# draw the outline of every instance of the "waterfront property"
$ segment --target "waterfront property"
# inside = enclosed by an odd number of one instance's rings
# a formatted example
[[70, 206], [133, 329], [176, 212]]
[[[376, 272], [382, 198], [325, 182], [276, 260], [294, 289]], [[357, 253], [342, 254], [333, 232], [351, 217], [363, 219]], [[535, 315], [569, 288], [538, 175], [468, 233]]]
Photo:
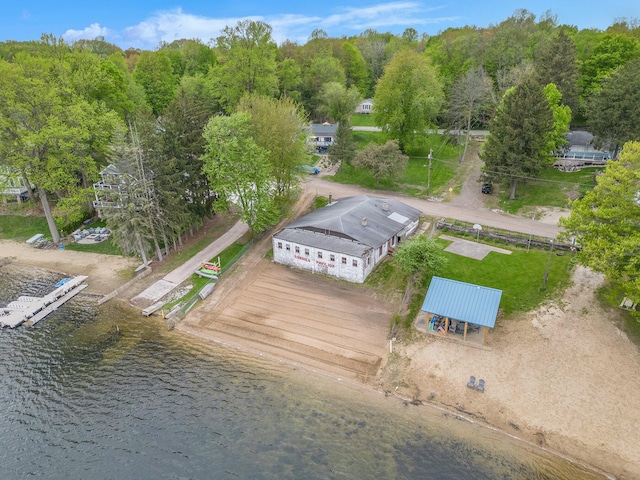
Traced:
[[420, 211], [395, 199], [387, 199], [363, 195], [359, 195], [334, 201], [325, 206], [293, 222], [272, 236], [274, 262], [362, 284], [378, 263], [394, 250], [401, 241], [416, 231], [419, 221]]
[[464, 340], [468, 339], [468, 333], [480, 333], [480, 327], [484, 330], [481, 343], [485, 344], [489, 329], [494, 328], [502, 294], [501, 290], [433, 276], [421, 310], [421, 315], [426, 317], [427, 328], [429, 332], [444, 335], [453, 334], [451, 335], [461, 334]]

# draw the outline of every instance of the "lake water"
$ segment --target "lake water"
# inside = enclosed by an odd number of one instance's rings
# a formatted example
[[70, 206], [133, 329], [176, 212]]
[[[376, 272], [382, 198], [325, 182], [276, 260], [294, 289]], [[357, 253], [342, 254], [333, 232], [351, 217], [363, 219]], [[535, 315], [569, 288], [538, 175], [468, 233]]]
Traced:
[[[272, 361], [171, 332], [159, 321], [145, 318], [114, 301], [97, 308], [93, 297], [82, 293], [34, 327], [0, 330], [0, 479], [337, 479], [598, 479], [604, 477], [501, 434], [429, 407], [406, 405], [397, 398], [380, 395], [364, 387], [356, 387]], [[0, 268], [0, 307], [22, 295], [42, 295], [49, 292], [62, 275], [46, 271], [9, 265]]]

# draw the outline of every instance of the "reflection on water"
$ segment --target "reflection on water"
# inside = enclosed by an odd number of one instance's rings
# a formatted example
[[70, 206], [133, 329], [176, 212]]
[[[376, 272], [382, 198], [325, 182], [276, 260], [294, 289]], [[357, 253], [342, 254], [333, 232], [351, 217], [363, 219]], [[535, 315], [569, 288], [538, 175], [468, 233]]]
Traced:
[[[81, 294], [34, 327], [0, 331], [0, 479], [46, 478], [139, 479], [283, 478], [362, 479], [374, 478], [495, 479], [593, 479], [601, 477], [496, 433], [426, 407], [405, 406], [400, 401], [315, 375], [165, 330], [163, 323], [148, 319], [112, 301], [97, 309], [93, 297]], [[62, 275], [10, 265], [0, 268], [0, 307], [20, 295], [41, 295], [49, 291]]]

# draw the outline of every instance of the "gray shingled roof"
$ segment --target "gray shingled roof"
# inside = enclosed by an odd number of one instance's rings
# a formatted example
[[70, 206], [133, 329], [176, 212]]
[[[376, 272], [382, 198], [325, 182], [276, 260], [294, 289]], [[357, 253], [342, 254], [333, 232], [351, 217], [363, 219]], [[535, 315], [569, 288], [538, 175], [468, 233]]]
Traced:
[[298, 229], [323, 233], [326, 238], [325, 242], [329, 241], [328, 235], [358, 242], [369, 247], [377, 248], [399, 232], [405, 227], [419, 218], [420, 211], [395, 199], [387, 199], [362, 195], [338, 200], [291, 223], [282, 232], [276, 234], [277, 238], [283, 238], [280, 234], [286, 230]]
[[338, 125], [334, 124], [322, 123], [324, 124], [311, 124], [311, 131], [314, 136], [333, 136], [336, 134]]

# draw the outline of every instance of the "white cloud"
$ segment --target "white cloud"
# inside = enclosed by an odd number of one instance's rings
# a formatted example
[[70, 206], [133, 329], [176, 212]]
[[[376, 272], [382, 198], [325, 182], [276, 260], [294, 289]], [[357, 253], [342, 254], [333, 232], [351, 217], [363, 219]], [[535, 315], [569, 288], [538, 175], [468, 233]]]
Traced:
[[105, 27], [101, 27], [99, 23], [94, 23], [87, 27], [82, 30], [78, 30], [70, 29], [65, 32], [62, 36], [66, 42], [72, 43], [80, 39], [88, 39], [92, 40], [99, 36], [106, 37], [110, 35], [110, 30]]
[[69, 30], [62, 36], [67, 40], [73, 41], [82, 38], [92, 39], [101, 35], [124, 48], [133, 47], [147, 49], [156, 49], [161, 42], [170, 42], [183, 38], [190, 39], [197, 38], [206, 43], [220, 35], [221, 30], [228, 26], [235, 26], [239, 20], [249, 19], [267, 22], [272, 28], [272, 36], [278, 44], [287, 39], [303, 44], [307, 41], [312, 31], [316, 29], [324, 29], [331, 36], [338, 36], [359, 33], [369, 28], [388, 31], [398, 27], [404, 28], [413, 26], [440, 23], [446, 21], [458, 20], [458, 17], [434, 17], [431, 13], [443, 7], [427, 8], [414, 1], [395, 1], [362, 8], [342, 7], [336, 12], [326, 16], [290, 14], [236, 18], [216, 18], [186, 13], [180, 8], [156, 12], [147, 19], [120, 32], [114, 32], [95, 24], [82, 30]]
[[157, 47], [161, 41], [170, 43], [175, 40], [185, 38], [189, 39], [198, 38], [207, 43], [213, 38], [217, 37], [225, 26], [236, 24], [239, 18], [229, 18], [225, 19], [211, 18], [185, 13], [178, 8], [173, 10], [157, 12], [147, 20], [136, 25], [125, 29], [122, 36], [133, 45], [137, 47], [150, 48]]

